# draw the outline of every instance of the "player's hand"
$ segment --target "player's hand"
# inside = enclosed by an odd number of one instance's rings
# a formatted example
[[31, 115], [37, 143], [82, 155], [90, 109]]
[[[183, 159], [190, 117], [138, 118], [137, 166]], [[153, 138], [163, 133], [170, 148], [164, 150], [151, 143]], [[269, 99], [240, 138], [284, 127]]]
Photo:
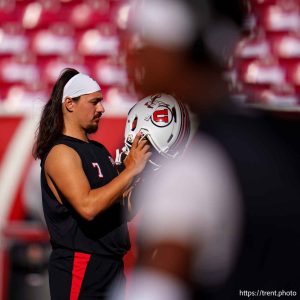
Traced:
[[131, 150], [130, 151], [124, 162], [126, 169], [132, 171], [134, 175], [135, 176], [141, 173], [145, 167], [152, 153], [150, 151], [150, 146], [148, 140], [144, 139], [140, 140], [142, 136], [143, 135], [139, 132], [136, 136], [132, 144]]

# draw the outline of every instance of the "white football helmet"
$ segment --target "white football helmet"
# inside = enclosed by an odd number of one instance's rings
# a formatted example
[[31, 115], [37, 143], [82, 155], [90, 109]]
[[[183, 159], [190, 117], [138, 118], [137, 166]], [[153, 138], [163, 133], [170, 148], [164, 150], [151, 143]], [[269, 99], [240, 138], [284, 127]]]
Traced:
[[168, 159], [173, 159], [183, 152], [190, 136], [191, 126], [189, 112], [185, 105], [178, 101], [170, 95], [164, 94], [156, 94], [145, 98], [134, 105], [128, 113], [125, 130], [125, 147], [122, 149], [125, 154], [129, 153], [133, 140], [138, 132], [142, 132], [142, 139], [146, 138], [160, 155], [151, 159], [150, 162], [157, 167], [161, 165], [158, 161], [154, 161], [155, 159], [160, 161], [159, 156]]

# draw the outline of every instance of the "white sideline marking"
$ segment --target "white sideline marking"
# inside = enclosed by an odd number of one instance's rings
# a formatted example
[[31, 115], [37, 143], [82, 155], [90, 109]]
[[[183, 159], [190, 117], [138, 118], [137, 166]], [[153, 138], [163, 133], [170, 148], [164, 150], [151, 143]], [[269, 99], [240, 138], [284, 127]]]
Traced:
[[39, 116], [39, 114], [28, 116], [24, 115], [24, 120], [20, 123], [9, 144], [0, 165], [0, 242], [0, 294], [3, 290], [3, 254], [6, 244], [2, 236], [2, 232], [6, 224], [9, 211], [13, 204], [17, 191], [19, 187], [22, 175], [27, 162], [31, 154], [34, 138], [35, 130]]

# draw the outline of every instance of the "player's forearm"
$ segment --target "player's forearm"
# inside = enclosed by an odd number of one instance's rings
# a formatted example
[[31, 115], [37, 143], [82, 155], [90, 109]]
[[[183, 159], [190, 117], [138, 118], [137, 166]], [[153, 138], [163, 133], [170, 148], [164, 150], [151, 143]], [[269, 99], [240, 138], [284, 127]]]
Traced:
[[135, 174], [130, 170], [125, 169], [120, 175], [115, 178], [110, 182], [104, 186], [100, 188], [95, 189], [91, 189], [83, 202], [82, 213], [81, 215], [88, 220], [92, 220], [100, 213], [104, 211], [114, 204], [123, 194], [130, 186], [134, 178]]
[[129, 190], [126, 191], [123, 196], [127, 204], [127, 217], [128, 221], [131, 221], [136, 215], [140, 209], [141, 207], [141, 201], [139, 201], [142, 192], [144, 187], [143, 184], [143, 179], [140, 177], [135, 179]]

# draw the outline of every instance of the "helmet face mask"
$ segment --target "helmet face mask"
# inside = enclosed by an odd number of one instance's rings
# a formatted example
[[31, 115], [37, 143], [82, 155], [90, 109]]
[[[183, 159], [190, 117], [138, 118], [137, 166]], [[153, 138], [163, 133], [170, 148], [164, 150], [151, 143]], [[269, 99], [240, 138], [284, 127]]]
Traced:
[[153, 155], [153, 158], [149, 162], [159, 168], [164, 159], [173, 159], [182, 153], [186, 145], [190, 135], [190, 122], [189, 113], [186, 107], [172, 96], [165, 94], [156, 94], [145, 98], [140, 101], [129, 111], [126, 123], [125, 134], [125, 153], [128, 154], [131, 148], [132, 143], [138, 131], [142, 133], [141, 139], [147, 139], [156, 151], [158, 155]]

